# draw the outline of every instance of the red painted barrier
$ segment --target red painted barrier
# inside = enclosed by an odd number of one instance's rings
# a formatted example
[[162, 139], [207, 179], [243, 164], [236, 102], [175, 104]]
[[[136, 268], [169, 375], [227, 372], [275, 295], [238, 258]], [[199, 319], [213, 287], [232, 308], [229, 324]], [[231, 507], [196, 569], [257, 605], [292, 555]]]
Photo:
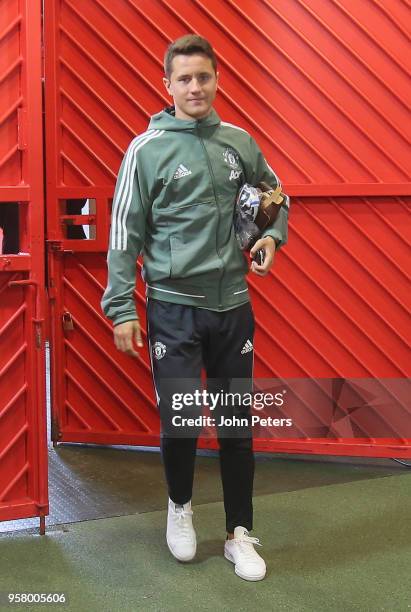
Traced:
[[0, 255], [0, 519], [5, 520], [39, 516], [42, 531], [44, 531], [44, 518], [48, 512], [44, 336], [44, 221], [42, 139], [41, 46], [40, 2], [10, 0], [0, 14], [0, 214], [10, 207], [18, 207], [19, 216], [18, 229], [15, 221], [4, 225], [3, 247], [14, 232], [18, 244], [17, 253]]
[[[110, 199], [123, 153], [134, 135], [145, 130], [149, 116], [170, 102], [161, 83], [163, 50], [170, 41], [189, 31], [206, 34], [219, 57], [220, 87], [216, 108], [224, 120], [240, 125], [255, 136], [292, 198], [289, 245], [278, 254], [275, 268], [267, 280], [249, 278], [257, 324], [256, 345], [256, 377], [292, 377], [409, 377], [411, 360], [409, 267], [410, 225], [410, 117], [406, 102], [411, 92], [407, 75], [408, 41], [404, 25], [408, 10], [401, 0], [393, 0], [387, 8], [378, 3], [327, 2], [272, 0], [180, 0], [155, 0], [111, 1], [46, 0], [46, 126], [48, 231], [53, 367], [53, 419], [55, 440], [105, 443], [158, 444], [158, 426], [147, 355], [138, 363], [118, 353], [113, 346], [110, 325], [102, 317], [99, 304], [105, 281], [105, 263]], [[354, 440], [256, 441], [257, 450], [381, 456], [411, 456], [411, 441], [399, 438]], [[91, 239], [70, 238], [69, 222], [96, 225]], [[66, 200], [90, 199], [94, 212], [70, 213]], [[144, 312], [143, 282], [138, 279], [140, 314]]]

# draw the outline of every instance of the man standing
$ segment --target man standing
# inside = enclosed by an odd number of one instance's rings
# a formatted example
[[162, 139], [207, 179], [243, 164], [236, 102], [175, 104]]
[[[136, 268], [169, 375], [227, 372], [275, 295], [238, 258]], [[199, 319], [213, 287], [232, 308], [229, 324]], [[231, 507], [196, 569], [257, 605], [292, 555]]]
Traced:
[[[216, 95], [218, 78], [216, 57], [209, 42], [198, 35], [186, 35], [169, 46], [165, 56], [165, 86], [175, 105], [153, 116], [147, 130], [132, 141], [125, 155], [118, 176], [113, 204], [108, 264], [108, 283], [102, 302], [104, 313], [113, 321], [115, 346], [133, 357], [143, 345], [133, 295], [136, 273], [136, 259], [141, 252], [144, 259], [143, 273], [147, 288], [147, 330], [154, 382], [162, 426], [161, 448], [169, 495], [167, 530], [167, 543], [172, 554], [181, 561], [192, 560], [196, 551], [196, 537], [192, 522], [191, 500], [198, 429], [193, 429], [190, 437], [175, 436], [170, 428], [172, 403], [165, 379], [199, 379], [203, 366], [209, 379], [224, 381], [234, 378], [252, 379], [254, 322], [245, 276], [248, 271], [248, 263], [237, 243], [233, 228], [234, 204], [240, 187], [245, 183], [256, 185], [263, 181], [276, 189], [280, 181], [267, 163], [253, 138], [243, 129], [221, 121], [212, 106]], [[227, 436], [218, 431], [220, 464], [223, 487], [227, 535], [224, 548], [224, 556], [235, 564], [235, 573], [247, 580], [260, 580], [265, 577], [266, 565], [253, 547], [259, 540], [249, 536], [253, 520], [252, 495], [254, 468], [251, 428], [247, 426], [241, 435]], [[286, 243], [289, 200], [286, 196], [275, 221], [251, 249], [252, 258], [260, 248], [264, 254], [263, 264], [252, 261], [251, 272], [265, 276], [272, 266], [276, 249]]]

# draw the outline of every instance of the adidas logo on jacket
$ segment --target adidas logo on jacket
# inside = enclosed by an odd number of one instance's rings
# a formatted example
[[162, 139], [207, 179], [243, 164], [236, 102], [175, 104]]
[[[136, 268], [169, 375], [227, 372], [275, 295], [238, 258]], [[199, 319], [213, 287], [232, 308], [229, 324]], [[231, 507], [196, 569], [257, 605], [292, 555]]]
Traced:
[[177, 169], [173, 176], [173, 179], [178, 179], [192, 174], [192, 172], [182, 164], [180, 164]]

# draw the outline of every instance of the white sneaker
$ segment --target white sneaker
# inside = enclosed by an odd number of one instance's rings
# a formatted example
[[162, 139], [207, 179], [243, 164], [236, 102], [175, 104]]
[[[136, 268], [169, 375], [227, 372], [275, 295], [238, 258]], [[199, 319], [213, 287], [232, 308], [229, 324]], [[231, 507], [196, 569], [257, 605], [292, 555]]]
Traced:
[[250, 537], [247, 530], [241, 526], [237, 526], [234, 531], [234, 538], [230, 540], [225, 540], [224, 551], [224, 557], [235, 564], [235, 573], [245, 580], [252, 581], [258, 581], [264, 579], [266, 572], [266, 564], [259, 554], [255, 550], [253, 544], [260, 545], [258, 538]]
[[196, 551], [196, 535], [192, 523], [192, 517], [193, 513], [191, 509], [191, 500], [183, 505], [176, 504], [169, 498], [168, 511], [166, 539], [169, 549], [175, 558], [181, 561], [189, 561], [194, 558]]

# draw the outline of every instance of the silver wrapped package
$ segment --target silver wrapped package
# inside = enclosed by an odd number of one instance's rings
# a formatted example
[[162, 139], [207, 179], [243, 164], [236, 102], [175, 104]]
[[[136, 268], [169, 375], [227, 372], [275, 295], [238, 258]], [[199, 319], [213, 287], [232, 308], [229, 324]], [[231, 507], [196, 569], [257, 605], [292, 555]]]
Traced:
[[241, 188], [238, 194], [235, 206], [234, 215], [234, 229], [237, 240], [242, 251], [250, 248], [260, 233], [260, 230], [254, 222], [257, 215], [260, 203], [261, 190], [251, 185], [246, 183]]

